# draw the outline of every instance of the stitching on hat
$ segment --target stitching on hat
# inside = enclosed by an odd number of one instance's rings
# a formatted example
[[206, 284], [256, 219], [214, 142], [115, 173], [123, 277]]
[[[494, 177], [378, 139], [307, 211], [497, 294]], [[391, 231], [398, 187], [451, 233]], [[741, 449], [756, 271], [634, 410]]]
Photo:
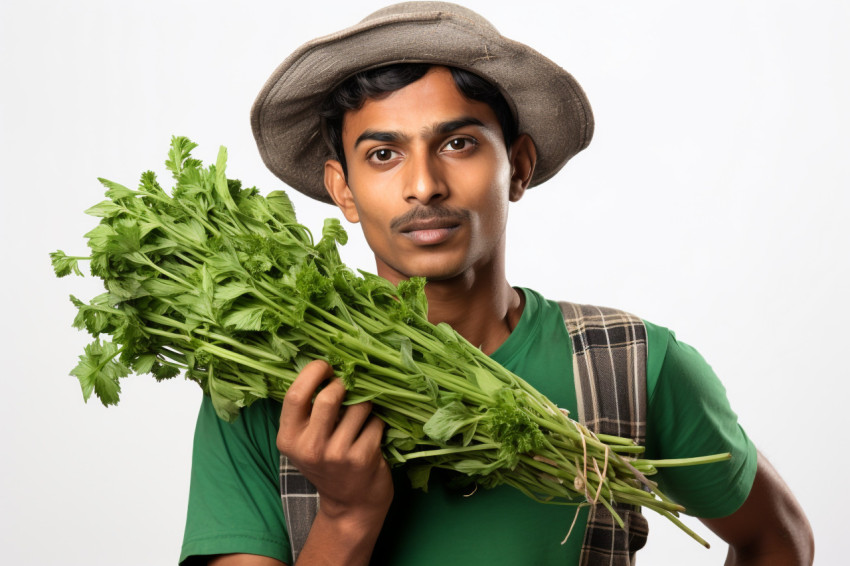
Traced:
[[488, 46], [486, 43], [484, 44], [485, 56], [476, 58], [472, 60], [473, 63], [484, 60], [489, 61], [495, 59], [496, 59], [496, 57], [489, 54]]

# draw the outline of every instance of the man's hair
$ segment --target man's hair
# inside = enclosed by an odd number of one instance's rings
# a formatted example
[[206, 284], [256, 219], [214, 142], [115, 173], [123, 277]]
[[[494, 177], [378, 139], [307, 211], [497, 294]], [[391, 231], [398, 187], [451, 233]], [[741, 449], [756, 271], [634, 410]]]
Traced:
[[[341, 163], [344, 173], [347, 177], [347, 168], [342, 141], [342, 125], [344, 116], [347, 111], [360, 109], [367, 99], [380, 99], [419, 80], [435, 65], [420, 63], [400, 63], [363, 71], [349, 78], [338, 86], [328, 97], [319, 109], [323, 134], [336, 159]], [[466, 98], [487, 104], [493, 111], [500, 125], [506, 147], [508, 150], [518, 134], [517, 123], [509, 106], [499, 89], [484, 79], [468, 71], [453, 67], [448, 67], [458, 89]]]

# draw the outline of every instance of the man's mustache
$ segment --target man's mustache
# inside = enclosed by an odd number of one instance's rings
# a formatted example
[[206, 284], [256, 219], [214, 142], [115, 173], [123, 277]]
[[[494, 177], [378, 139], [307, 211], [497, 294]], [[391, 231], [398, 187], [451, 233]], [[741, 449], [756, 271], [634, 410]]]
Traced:
[[434, 207], [427, 207], [419, 206], [393, 219], [390, 224], [391, 230], [396, 230], [405, 225], [414, 221], [418, 221], [436, 219], [466, 220], [470, 218], [470, 214], [467, 210], [444, 206]]

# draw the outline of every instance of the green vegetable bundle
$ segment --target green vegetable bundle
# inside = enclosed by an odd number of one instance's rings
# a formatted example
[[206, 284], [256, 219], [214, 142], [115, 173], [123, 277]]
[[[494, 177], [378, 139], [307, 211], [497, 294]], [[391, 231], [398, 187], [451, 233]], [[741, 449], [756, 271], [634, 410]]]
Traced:
[[106, 292], [85, 303], [71, 296], [78, 313], [73, 324], [96, 337], [71, 373], [80, 380], [85, 400], [93, 393], [106, 405], [118, 403], [121, 377], [149, 372], [160, 381], [182, 372], [210, 395], [220, 418], [230, 421], [255, 400], [268, 397], [281, 399], [301, 368], [312, 359], [327, 359], [346, 386], [348, 403], [370, 400], [387, 426], [383, 450], [391, 465], [405, 464], [413, 485], [425, 489], [432, 467], [454, 470], [484, 488], [508, 483], [536, 500], [573, 505], [627, 503], [648, 507], [669, 518], [703, 544], [707, 544], [677, 519], [681, 507], [659, 493], [655, 484], [646, 479], [658, 466], [717, 461], [728, 454], [683, 462], [638, 460], [642, 448], [625, 439], [593, 434], [566, 415], [541, 394], [467, 342], [448, 325], [428, 323], [423, 278], [414, 278], [395, 286], [380, 277], [363, 272], [355, 274], [342, 263], [336, 245], [346, 243], [346, 233], [335, 218], [326, 220], [319, 243], [296, 219], [290, 200], [281, 190], [265, 196], [225, 176], [226, 152], [222, 147], [215, 165], [206, 168], [189, 154], [196, 145], [184, 137], [174, 137], [166, 164], [177, 183], [168, 195], [151, 171], [144, 173], [136, 191], [101, 178], [108, 198], [85, 212], [102, 219], [87, 235], [91, 257], [71, 257], [58, 250], [51, 255], [56, 275], [81, 274], [77, 260], [89, 259], [92, 274], [105, 280]]

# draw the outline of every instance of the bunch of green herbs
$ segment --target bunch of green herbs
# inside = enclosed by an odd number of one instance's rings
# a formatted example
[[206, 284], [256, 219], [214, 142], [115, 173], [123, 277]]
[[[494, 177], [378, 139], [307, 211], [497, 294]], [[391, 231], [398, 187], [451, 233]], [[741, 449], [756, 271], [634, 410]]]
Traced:
[[106, 406], [119, 402], [120, 380], [132, 372], [164, 380], [182, 373], [210, 396], [219, 418], [232, 422], [242, 408], [261, 398], [281, 399], [301, 368], [312, 359], [327, 360], [348, 389], [347, 404], [371, 399], [376, 414], [387, 423], [383, 451], [391, 465], [405, 465], [413, 485], [426, 490], [432, 468], [450, 469], [486, 488], [507, 483], [536, 500], [572, 505], [602, 504], [613, 512], [611, 501], [653, 508], [702, 543], [706, 542], [677, 519], [682, 507], [667, 499], [648, 478], [661, 465], [681, 465], [717, 461], [729, 455], [679, 461], [651, 461], [638, 458], [643, 449], [627, 439], [593, 434], [521, 379], [493, 361], [445, 324], [429, 324], [423, 278], [412, 278], [396, 286], [373, 274], [352, 271], [342, 263], [337, 247], [348, 239], [337, 219], [326, 219], [319, 242], [297, 220], [290, 200], [282, 190], [264, 196], [225, 176], [226, 150], [221, 147], [215, 166], [205, 167], [189, 153], [197, 146], [185, 137], [173, 137], [166, 164], [176, 182], [169, 195], [151, 171], [145, 172], [135, 190], [101, 178], [108, 198], [85, 211], [102, 220], [87, 236], [90, 256], [77, 258], [56, 250], [51, 256], [56, 275], [81, 274], [77, 261], [88, 259], [92, 275], [103, 279], [106, 291], [87, 302], [71, 297], [78, 310], [73, 325], [95, 337], [71, 373], [79, 379], [86, 401], [94, 393]]

